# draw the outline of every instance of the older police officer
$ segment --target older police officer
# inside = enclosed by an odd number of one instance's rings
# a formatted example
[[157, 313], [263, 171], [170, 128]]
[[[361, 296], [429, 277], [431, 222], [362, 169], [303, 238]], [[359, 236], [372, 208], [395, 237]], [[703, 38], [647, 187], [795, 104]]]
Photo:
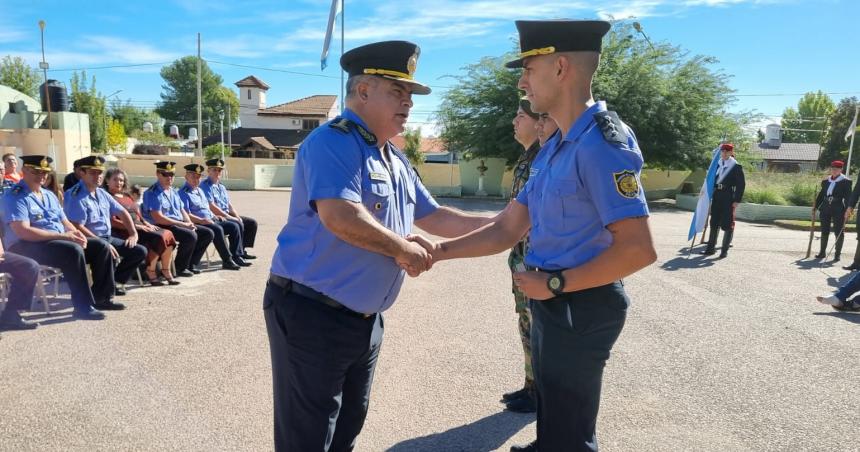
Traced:
[[[107, 243], [116, 266], [113, 277], [115, 285], [114, 291], [116, 295], [125, 295], [125, 290], [115, 284], [124, 285], [146, 256], [147, 250], [141, 245], [137, 244], [138, 236], [130, 215], [109, 193], [100, 187], [103, 179], [105, 158], [98, 156], [88, 156], [79, 161], [82, 172], [80, 181], [64, 193], [64, 210], [70, 222], [90, 240], [101, 240]], [[126, 240], [111, 236], [111, 214], [120, 218], [127, 230], [133, 232]], [[115, 309], [121, 309], [124, 305], [114, 302]]]
[[254, 246], [258, 226], [255, 219], [239, 214], [230, 201], [226, 188], [221, 181], [223, 171], [225, 167], [225, 161], [215, 158], [206, 161], [208, 177], [201, 181], [200, 187], [206, 195], [210, 205], [210, 209], [216, 218], [220, 220], [225, 220], [236, 223], [240, 231], [241, 242], [238, 252], [238, 256], [246, 260], [256, 259], [256, 257], [247, 253], [247, 249]]
[[163, 161], [155, 163], [158, 180], [145, 191], [143, 198], [142, 211], [146, 220], [171, 231], [178, 243], [178, 249], [175, 261], [177, 276], [188, 277], [201, 273], [196, 267], [200, 262], [205, 251], [214, 238], [213, 233], [208, 229], [196, 227], [188, 215], [177, 192], [171, 185], [175, 176], [175, 162]]
[[[4, 209], [5, 242], [11, 252], [29, 257], [43, 265], [60, 268], [69, 287], [74, 308], [73, 316], [80, 319], [95, 320], [104, 318], [104, 314], [93, 306], [101, 306], [110, 309], [115, 307], [110, 301], [113, 294], [113, 271], [111, 255], [106, 242], [89, 240], [68, 221], [55, 194], [41, 187], [51, 169], [51, 157], [38, 155], [22, 156], [23, 171], [22, 179], [3, 197]], [[92, 288], [88, 285], [86, 269], [88, 263], [92, 269]]]
[[243, 266], [250, 266], [240, 255], [241, 239], [239, 226], [232, 222], [216, 218], [209, 207], [210, 203], [200, 187], [200, 181], [204, 166], [197, 164], [184, 165], [186, 183], [179, 191], [180, 197], [191, 221], [199, 228], [209, 229], [213, 234], [213, 241], [222, 261], [222, 268], [226, 270], [238, 270]]
[[517, 21], [522, 51], [508, 66], [524, 68], [518, 86], [525, 91], [535, 111], [546, 112], [560, 127], [560, 141], [550, 139], [532, 166], [538, 168], [516, 199], [493, 224], [460, 239], [434, 244], [420, 240], [431, 250], [434, 260], [493, 254], [511, 246], [530, 229], [526, 265], [531, 269], [513, 276], [519, 288], [531, 299], [533, 364], [538, 397], [537, 440], [526, 446], [515, 446], [512, 451], [597, 451], [596, 426], [603, 370], [611, 349], [624, 324], [628, 302], [621, 280], [656, 260], [647, 218], [649, 211], [638, 178], [644, 161], [632, 132], [603, 102], [594, 102], [590, 85], [598, 64], [602, 38], [611, 25], [604, 21], [558, 21]]
[[412, 103], [412, 94], [428, 94], [431, 90], [413, 79], [420, 50], [416, 45], [402, 40], [368, 44], [345, 53], [340, 64], [348, 74], [346, 108], [341, 116], [312, 131], [299, 150], [287, 224], [280, 233], [264, 298], [264, 313], [270, 342], [274, 391], [275, 448], [279, 451], [352, 451], [367, 414], [371, 384], [383, 334], [382, 312], [394, 303], [404, 279], [403, 266], [413, 277], [430, 267], [429, 255], [423, 247], [406, 240], [414, 224], [431, 233], [447, 237], [462, 235], [486, 223], [486, 219], [438, 206], [418, 178], [405, 156], [387, 140], [403, 131]]

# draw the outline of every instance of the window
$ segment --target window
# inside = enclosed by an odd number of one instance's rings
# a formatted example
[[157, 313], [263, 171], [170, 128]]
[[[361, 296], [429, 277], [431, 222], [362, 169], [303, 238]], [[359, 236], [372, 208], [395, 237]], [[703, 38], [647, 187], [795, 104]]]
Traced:
[[17, 103], [9, 102], [9, 113], [17, 113], [16, 104]]
[[248, 88], [247, 94], [247, 98], [250, 100], [252, 98], [251, 94], [251, 90], [249, 89]]
[[319, 126], [319, 120], [313, 120], [303, 119], [302, 122], [302, 130], [312, 130]]

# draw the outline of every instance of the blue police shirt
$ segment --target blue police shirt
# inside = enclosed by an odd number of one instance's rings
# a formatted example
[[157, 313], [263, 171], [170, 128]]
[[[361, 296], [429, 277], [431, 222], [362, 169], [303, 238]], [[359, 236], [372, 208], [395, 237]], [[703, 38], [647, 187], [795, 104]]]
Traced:
[[200, 188], [204, 193], [208, 201], [214, 203], [219, 208], [226, 213], [229, 213], [229, 199], [226, 188], [222, 183], [213, 183], [209, 177], [200, 182]]
[[183, 207], [181, 199], [176, 190], [171, 187], [167, 190], [163, 190], [160, 184], [156, 182], [145, 191], [143, 197], [143, 201], [141, 210], [145, 219], [149, 222], [155, 224], [155, 220], [151, 217], [151, 211], [155, 210], [160, 211], [163, 216], [180, 222], [184, 221], [182, 214]]
[[5, 233], [4, 242], [8, 248], [21, 240], [9, 226], [12, 221], [29, 221], [30, 226], [40, 229], [64, 234], [65, 230], [63, 223], [66, 217], [55, 194], [47, 190], [41, 190], [42, 197], [41, 201], [23, 181], [13, 186], [2, 198], [4, 207], [4, 223]]
[[211, 219], [215, 217], [209, 207], [209, 201], [205, 194], [200, 187], [192, 188], [187, 182], [179, 191], [180, 198], [186, 211], [193, 215], [206, 219]]
[[[393, 258], [362, 249], [342, 241], [323, 226], [316, 211], [316, 201], [323, 199], [340, 199], [362, 204], [380, 224], [402, 237], [412, 232], [413, 222], [436, 211], [438, 205], [420, 181], [403, 154], [389, 143], [391, 171], [387, 166], [377, 144], [369, 144], [354, 125], [344, 131], [330, 125], [341, 120], [337, 119], [314, 130], [301, 145], [297, 158], [288, 221], [277, 238], [278, 243], [271, 269], [274, 274], [291, 279], [323, 293], [355, 311], [369, 314], [383, 311], [391, 306], [399, 292], [405, 275]], [[367, 129], [364, 123], [352, 110], [346, 109], [341, 117]]]
[[594, 115], [607, 111], [604, 102], [597, 102], [585, 111], [573, 124], [566, 136], [556, 142], [548, 141], [535, 163], [537, 170], [517, 197], [517, 201], [528, 207], [531, 226], [529, 237], [530, 247], [525, 259], [527, 265], [549, 270], [560, 270], [579, 266], [591, 260], [611, 245], [612, 236], [605, 226], [626, 218], [648, 216], [649, 212], [640, 180], [643, 159], [632, 131], [624, 125], [625, 139], [620, 143], [607, 140]]
[[83, 181], [80, 181], [64, 193], [64, 210], [68, 219], [73, 222], [81, 224], [98, 237], [109, 237], [111, 233], [111, 215], [117, 215], [126, 210], [108, 192], [101, 188], [96, 188], [95, 192], [90, 193]]
[[12, 182], [4, 178], [4, 179], [0, 180], [0, 221], [2, 221], [3, 216], [5, 209], [5, 202], [2, 201], [2, 197], [11, 190], [11, 189], [15, 184]]

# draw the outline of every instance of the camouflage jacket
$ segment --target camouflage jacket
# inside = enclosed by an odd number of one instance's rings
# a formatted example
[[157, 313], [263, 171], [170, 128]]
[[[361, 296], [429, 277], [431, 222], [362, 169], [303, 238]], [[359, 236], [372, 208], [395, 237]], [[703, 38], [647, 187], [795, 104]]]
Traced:
[[[540, 149], [539, 141], [535, 141], [535, 143], [525, 151], [517, 161], [514, 171], [511, 194], [511, 200], [515, 199], [520, 191], [524, 188], [529, 178], [531, 166]], [[524, 263], [524, 258], [528, 245], [526, 236], [512, 248], [508, 260], [509, 266], [513, 272], [517, 264]]]

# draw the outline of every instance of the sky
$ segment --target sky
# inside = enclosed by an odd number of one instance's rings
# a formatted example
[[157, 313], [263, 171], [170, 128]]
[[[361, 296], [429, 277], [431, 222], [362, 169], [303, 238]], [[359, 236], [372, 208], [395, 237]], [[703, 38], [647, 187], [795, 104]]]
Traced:
[[[516, 41], [514, 20], [564, 18], [579, 19], [608, 18], [638, 20], [650, 40], [678, 45], [691, 55], [709, 55], [719, 60], [711, 67], [731, 76], [730, 85], [738, 95], [729, 112], [754, 111], [776, 120], [786, 107], [795, 107], [803, 92], [823, 90], [836, 102], [850, 95], [860, 96], [860, 61], [855, 57], [856, 27], [860, 5], [856, 0], [604, 0], [600, 2], [577, 0], [547, 0], [543, 2], [512, 0], [480, 1], [452, 0], [413, 1], [345, 0], [345, 50], [370, 42], [392, 39], [412, 40], [422, 48], [415, 79], [433, 87], [432, 95], [415, 97], [409, 125], [422, 128], [425, 135], [435, 133], [433, 117], [443, 94], [467, 66], [486, 56], [499, 56], [513, 49]], [[161, 67], [180, 57], [197, 53], [197, 32], [202, 34], [202, 56], [228, 87], [250, 74], [269, 84], [267, 104], [271, 106], [316, 94], [340, 94], [340, 30], [333, 41], [327, 70], [320, 70], [320, 56], [331, 0], [151, 0], [147, 2], [0, 0], [0, 55], [21, 56], [34, 68], [41, 59], [38, 20], [46, 20], [45, 55], [50, 67], [47, 77], [68, 82], [75, 68], [96, 76], [96, 88], [104, 94], [146, 108], [155, 107], [162, 91]]]

